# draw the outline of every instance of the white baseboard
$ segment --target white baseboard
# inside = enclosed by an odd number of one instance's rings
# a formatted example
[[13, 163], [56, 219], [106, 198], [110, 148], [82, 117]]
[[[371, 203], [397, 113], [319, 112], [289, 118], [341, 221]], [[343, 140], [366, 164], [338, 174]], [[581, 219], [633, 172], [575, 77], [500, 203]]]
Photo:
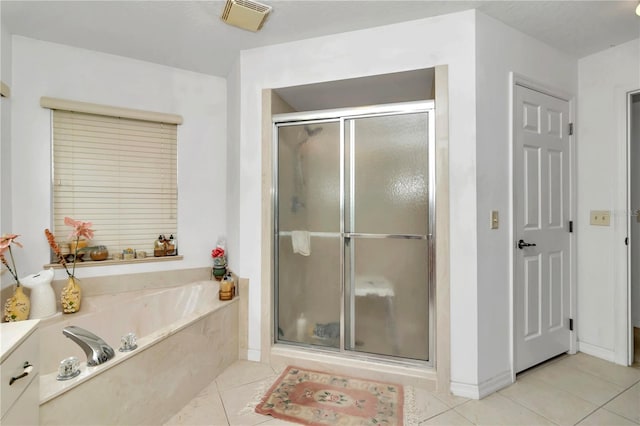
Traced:
[[473, 399], [480, 399], [478, 386], [470, 384], [462, 383], [451, 381], [450, 386], [450, 390], [453, 395]]
[[247, 360], [252, 361], [260, 362], [261, 360], [261, 354], [260, 350], [250, 349], [248, 349], [247, 354]]
[[615, 362], [615, 352], [611, 350], [607, 349], [594, 345], [585, 342], [579, 341], [578, 344], [578, 351], [583, 352], [586, 354], [606, 360], [606, 361]]
[[460, 383], [452, 381], [450, 386], [450, 390], [454, 395], [474, 399], [481, 399], [499, 390], [512, 384], [513, 382], [511, 371], [508, 370], [480, 383], [479, 385]]

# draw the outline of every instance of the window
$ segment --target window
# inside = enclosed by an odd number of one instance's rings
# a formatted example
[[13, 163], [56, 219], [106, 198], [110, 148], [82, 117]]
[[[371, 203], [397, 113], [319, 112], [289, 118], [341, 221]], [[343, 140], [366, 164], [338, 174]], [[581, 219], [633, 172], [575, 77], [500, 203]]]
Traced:
[[64, 223], [64, 217], [93, 222], [95, 236], [90, 245], [106, 245], [111, 254], [127, 248], [153, 253], [153, 243], [160, 234], [177, 235], [177, 126], [182, 118], [159, 113], [160, 120], [155, 120], [155, 114], [100, 106], [89, 104], [62, 101], [62, 107], [50, 98], [42, 98], [41, 105], [52, 108], [53, 158], [53, 232], [59, 242], [65, 241], [70, 229]]

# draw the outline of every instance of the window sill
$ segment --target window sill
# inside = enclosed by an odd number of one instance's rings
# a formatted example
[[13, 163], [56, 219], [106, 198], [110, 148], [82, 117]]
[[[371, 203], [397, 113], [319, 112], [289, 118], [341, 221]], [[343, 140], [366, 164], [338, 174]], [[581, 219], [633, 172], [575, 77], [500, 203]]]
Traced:
[[[127, 264], [149, 263], [174, 261], [183, 260], [183, 256], [178, 255], [177, 256], [147, 257], [139, 259], [123, 260], [118, 260], [108, 259], [100, 261], [84, 261], [76, 263], [76, 268], [102, 266], [107, 266]], [[44, 268], [65, 269], [60, 263], [51, 263], [44, 265]], [[72, 265], [69, 263], [68, 267]]]

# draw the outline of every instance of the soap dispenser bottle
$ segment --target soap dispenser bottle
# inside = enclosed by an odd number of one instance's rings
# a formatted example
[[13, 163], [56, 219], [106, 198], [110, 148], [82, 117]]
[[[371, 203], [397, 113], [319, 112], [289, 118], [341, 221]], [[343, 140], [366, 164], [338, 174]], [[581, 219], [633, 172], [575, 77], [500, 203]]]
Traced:
[[161, 257], [166, 255], [166, 248], [164, 243], [165, 239], [163, 235], [159, 235], [158, 239], [154, 241], [154, 256], [157, 257]]
[[173, 256], [177, 255], [177, 243], [173, 235], [170, 235], [170, 238], [168, 243], [167, 254], [169, 256]]

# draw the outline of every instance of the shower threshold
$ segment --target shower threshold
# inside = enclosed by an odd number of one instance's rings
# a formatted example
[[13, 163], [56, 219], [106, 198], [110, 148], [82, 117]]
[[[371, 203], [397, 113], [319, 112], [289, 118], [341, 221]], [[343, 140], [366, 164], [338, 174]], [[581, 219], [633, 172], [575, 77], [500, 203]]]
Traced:
[[270, 364], [278, 370], [290, 365], [362, 378], [390, 382], [405, 385], [409, 385], [429, 390], [435, 390], [437, 382], [436, 370], [425, 362], [371, 357], [361, 354], [341, 353], [313, 348], [282, 344], [276, 344], [271, 347], [270, 356]]

